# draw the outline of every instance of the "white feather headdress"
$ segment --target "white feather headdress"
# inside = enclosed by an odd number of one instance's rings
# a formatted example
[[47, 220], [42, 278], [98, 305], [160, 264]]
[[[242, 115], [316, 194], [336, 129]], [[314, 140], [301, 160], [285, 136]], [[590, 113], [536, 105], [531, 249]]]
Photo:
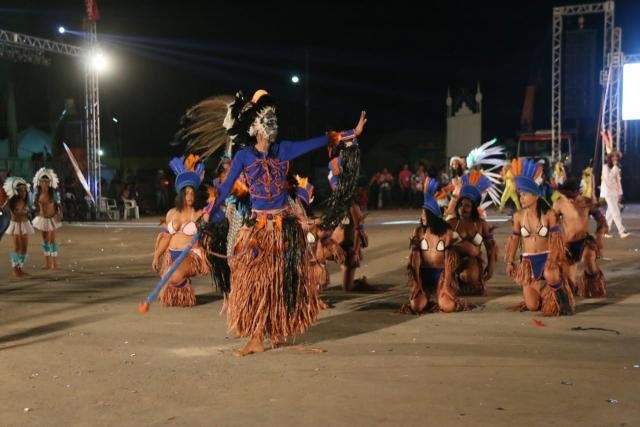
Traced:
[[27, 188], [27, 192], [31, 191], [30, 190], [30, 184], [28, 184], [24, 178], [12, 176], [6, 179], [3, 185], [3, 188], [9, 199], [13, 197], [17, 194], [17, 189], [19, 185], [25, 185]]
[[50, 188], [57, 189], [59, 182], [57, 174], [51, 169], [45, 168], [43, 167], [37, 171], [33, 179], [33, 185], [36, 189], [40, 180], [44, 179], [49, 178], [50, 182]]

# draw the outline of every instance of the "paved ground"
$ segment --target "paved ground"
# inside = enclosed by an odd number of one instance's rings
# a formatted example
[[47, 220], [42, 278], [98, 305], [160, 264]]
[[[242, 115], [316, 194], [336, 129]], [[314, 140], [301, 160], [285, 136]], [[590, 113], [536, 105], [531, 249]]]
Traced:
[[[235, 358], [231, 351], [244, 343], [226, 332], [221, 298], [205, 277], [196, 281], [198, 306], [191, 309], [164, 309], [156, 305], [143, 317], [135, 309], [156, 282], [149, 268], [156, 229], [153, 222], [95, 227], [67, 226], [60, 231], [62, 270], [54, 274], [39, 272], [35, 266], [41, 262], [37, 238], [30, 243], [29, 278], [24, 280], [7, 279], [9, 240], [0, 241], [0, 425], [84, 426], [129, 425], [418, 425], [545, 426], [554, 425], [631, 426], [640, 424], [640, 298], [639, 291], [640, 209], [629, 208], [624, 219], [633, 237], [606, 240], [604, 270], [609, 280], [609, 299], [581, 300], [575, 317], [543, 319], [531, 313], [513, 313], [505, 310], [520, 301], [519, 289], [505, 278], [501, 262], [487, 297], [470, 299], [483, 305], [470, 313], [405, 316], [395, 312], [408, 295], [404, 283], [408, 239], [412, 224], [383, 224], [391, 220], [415, 220], [416, 211], [373, 212], [367, 220], [371, 243], [362, 272], [374, 283], [387, 289], [381, 294], [346, 294], [334, 287], [323, 295], [333, 305], [298, 343], [325, 349], [323, 354], [304, 354], [285, 348], [242, 359]], [[509, 226], [498, 220], [497, 238], [502, 248]], [[536, 326], [532, 319], [540, 319], [545, 326]]]

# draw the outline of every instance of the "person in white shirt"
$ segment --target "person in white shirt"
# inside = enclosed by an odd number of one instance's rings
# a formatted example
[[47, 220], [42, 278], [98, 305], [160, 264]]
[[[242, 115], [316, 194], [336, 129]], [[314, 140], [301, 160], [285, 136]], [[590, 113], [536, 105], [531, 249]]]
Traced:
[[[621, 238], [625, 238], [630, 235], [622, 224], [620, 209], [618, 204], [622, 197], [623, 193], [621, 182], [621, 170], [619, 164], [621, 154], [617, 151], [613, 151], [607, 155], [605, 164], [603, 166], [602, 171], [600, 196], [605, 199], [607, 205], [606, 218], [609, 229], [611, 231], [611, 226], [614, 221]], [[613, 237], [609, 234], [606, 234], [605, 237]]]

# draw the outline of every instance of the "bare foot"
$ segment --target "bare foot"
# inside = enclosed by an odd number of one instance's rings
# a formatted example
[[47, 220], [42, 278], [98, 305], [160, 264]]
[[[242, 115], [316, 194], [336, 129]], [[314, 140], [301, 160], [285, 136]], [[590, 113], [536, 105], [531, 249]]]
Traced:
[[251, 354], [265, 352], [264, 347], [262, 343], [262, 338], [254, 337], [245, 345], [245, 347], [239, 350], [234, 351], [234, 355], [238, 357], [243, 357]]
[[20, 273], [20, 269], [17, 267], [13, 267], [13, 276], [17, 278], [22, 277]]

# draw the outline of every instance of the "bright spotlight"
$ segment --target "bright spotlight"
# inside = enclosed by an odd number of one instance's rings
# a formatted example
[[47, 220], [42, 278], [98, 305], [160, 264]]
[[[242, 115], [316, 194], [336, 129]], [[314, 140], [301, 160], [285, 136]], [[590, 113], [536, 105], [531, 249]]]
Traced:
[[61, 26], [58, 27], [58, 31], [60, 34], [64, 34], [66, 31], [65, 27]]
[[623, 120], [640, 120], [640, 63], [630, 63], [624, 65], [623, 71], [622, 116]]
[[291, 82], [295, 84], [298, 84], [300, 80], [299, 76], [295, 75], [294, 74], [291, 78]]
[[99, 72], [107, 71], [109, 67], [109, 62], [107, 58], [102, 52], [98, 51], [91, 54], [90, 60], [90, 64], [93, 68]]
[[112, 121], [117, 124], [118, 123], [118, 119], [116, 117], [112, 117]]
[[100, 148], [98, 152], [99, 156], [103, 156], [104, 155], [104, 151], [101, 149]]

